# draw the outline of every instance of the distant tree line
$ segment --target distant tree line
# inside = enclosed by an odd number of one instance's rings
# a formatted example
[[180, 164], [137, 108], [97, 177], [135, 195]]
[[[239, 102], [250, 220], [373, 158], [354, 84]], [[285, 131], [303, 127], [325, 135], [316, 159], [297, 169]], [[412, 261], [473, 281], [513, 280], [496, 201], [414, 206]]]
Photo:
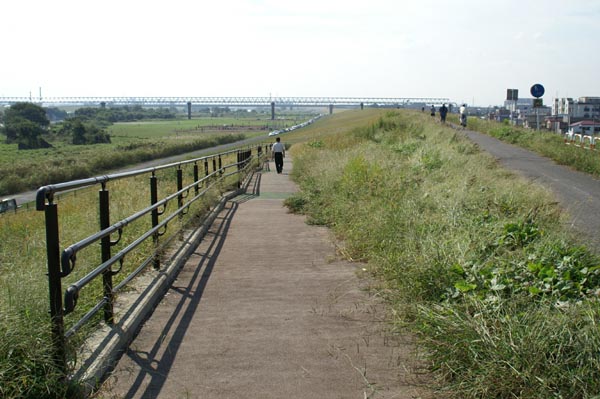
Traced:
[[71, 142], [75, 145], [95, 144], [104, 143], [110, 143], [111, 141], [109, 133], [102, 128], [90, 121], [86, 121], [82, 118], [78, 117], [72, 117], [74, 118], [69, 118], [62, 122], [57, 129], [57, 133], [62, 136], [69, 136], [72, 138]]
[[[213, 117], [238, 116], [248, 116], [249, 111], [245, 109], [237, 109], [233, 110], [228, 107], [206, 107], [200, 108], [196, 112], [200, 115], [205, 115], [209, 117]], [[251, 110], [250, 113], [257, 114], [257, 110]]]
[[78, 117], [86, 121], [93, 121], [100, 125], [105, 126], [118, 122], [128, 122], [149, 119], [172, 119], [176, 118], [176, 113], [170, 109], [164, 108], [144, 108], [137, 105], [135, 106], [109, 107], [93, 108], [89, 107], [77, 109], [74, 113], [75, 117]]
[[[45, 108], [32, 103], [17, 103], [6, 109], [0, 119], [3, 125], [2, 131], [6, 136], [6, 143], [18, 143], [20, 149], [46, 148], [51, 146], [44, 137], [53, 133], [61, 137], [69, 137], [72, 144], [79, 145], [105, 143], [111, 143], [110, 134], [104, 129], [113, 123], [149, 119], [172, 119], [176, 117], [176, 113], [169, 109], [147, 109], [140, 106], [107, 108], [80, 108], [75, 111], [74, 116], [70, 117], [66, 112], [56, 108]], [[56, 124], [51, 128], [50, 120], [62, 122]]]

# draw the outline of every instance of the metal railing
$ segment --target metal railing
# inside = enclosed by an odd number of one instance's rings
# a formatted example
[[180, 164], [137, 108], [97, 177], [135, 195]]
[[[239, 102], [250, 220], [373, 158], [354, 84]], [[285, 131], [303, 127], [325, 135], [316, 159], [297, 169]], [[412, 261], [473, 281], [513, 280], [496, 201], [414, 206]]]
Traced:
[[[207, 193], [218, 190], [218, 195], [235, 186], [238, 190], [258, 165], [265, 161], [270, 149], [267, 144], [258, 144], [199, 158], [142, 169], [45, 186], [37, 189], [36, 210], [45, 212], [47, 260], [50, 300], [50, 312], [54, 353], [57, 364], [64, 372], [67, 368], [66, 353], [66, 341], [97, 314], [103, 311], [103, 318], [107, 325], [114, 325], [114, 296], [143, 271], [151, 266], [156, 270], [160, 269], [160, 252], [177, 234], [171, 235], [171, 239], [161, 242], [161, 237], [166, 233], [168, 225], [177, 219], [180, 231], [183, 227], [181, 220], [194, 204], [205, 198]], [[57, 194], [90, 188], [99, 185], [98, 204], [99, 226], [96, 232], [66, 246], [60, 242]], [[115, 223], [111, 223], [111, 204], [108, 182], [149, 176], [147, 191], [150, 197], [148, 205]], [[78, 320], [72, 321], [69, 329], [65, 333], [65, 317], [76, 309], [82, 289], [102, 277], [102, 298], [88, 309]], [[86, 248], [99, 255], [100, 262], [90, 271], [70, 284], [63, 294], [63, 280], [76, 269], [78, 262], [77, 256]], [[117, 285], [113, 285], [113, 277], [123, 272], [124, 259], [143, 243], [151, 248], [142, 260], [134, 265], [129, 273]], [[120, 250], [113, 255], [112, 250], [127, 233], [127, 228], [136, 221], [149, 219], [151, 227], [143, 229], [141, 233], [132, 230], [128, 245], [122, 244]], [[175, 172], [176, 188], [163, 187], [173, 183], [167, 181], [163, 186], [159, 186], [158, 171], [162, 173]], [[192, 167], [191, 182], [184, 184], [183, 170]], [[176, 208], [167, 214], [168, 204], [176, 203]], [[159, 198], [159, 187], [165, 194]], [[93, 244], [99, 244], [99, 249], [94, 249]], [[138, 195], [142, 193], [134, 192], [129, 195]], [[203, 166], [203, 177], [199, 176]]]
[[586, 149], [595, 150], [596, 148], [595, 143], [596, 145], [596, 136], [593, 134], [587, 135], [589, 134], [576, 133], [568, 132], [563, 134], [564, 142], [565, 144], [577, 146]]

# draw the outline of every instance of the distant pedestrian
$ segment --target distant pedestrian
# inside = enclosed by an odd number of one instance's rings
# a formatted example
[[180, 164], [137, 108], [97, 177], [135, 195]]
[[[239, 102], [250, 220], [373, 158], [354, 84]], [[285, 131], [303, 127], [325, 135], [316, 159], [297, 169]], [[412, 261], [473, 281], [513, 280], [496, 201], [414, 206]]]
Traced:
[[448, 114], [448, 109], [446, 106], [446, 104], [444, 104], [440, 107], [439, 111], [441, 120], [441, 122], [445, 124], [446, 120], [447, 112]]
[[435, 107], [436, 106], [432, 105], [430, 111], [430, 113], [431, 117], [435, 117]]
[[425, 106], [422, 106], [422, 109], [421, 109], [423, 113], [425, 110]]
[[283, 159], [285, 156], [285, 147], [281, 142], [280, 137], [277, 137], [275, 143], [273, 144], [271, 149], [273, 154], [274, 159], [276, 168], [278, 174], [281, 174], [283, 169]]
[[466, 127], [467, 123], [467, 111], [466, 104], [462, 104], [460, 108], [459, 109], [460, 123], [462, 127]]

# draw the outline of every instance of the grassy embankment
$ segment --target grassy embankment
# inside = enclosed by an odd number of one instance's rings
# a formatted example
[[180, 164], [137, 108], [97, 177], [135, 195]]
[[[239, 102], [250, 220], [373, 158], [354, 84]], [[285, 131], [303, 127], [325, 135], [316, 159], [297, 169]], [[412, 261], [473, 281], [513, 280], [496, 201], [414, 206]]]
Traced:
[[[108, 128], [112, 140], [111, 144], [102, 144], [79, 146], [66, 143], [64, 138], [56, 137], [48, 139], [54, 147], [49, 149], [25, 150], [18, 151], [17, 144], [5, 144], [5, 137], [0, 134], [0, 195], [4, 196], [38, 188], [43, 185], [61, 182], [98, 175], [114, 169], [142, 162], [185, 153], [241, 140], [247, 137], [267, 134], [267, 130], [258, 130], [272, 122], [265, 117], [261, 119], [253, 118], [220, 118], [184, 119], [161, 121], [118, 123]], [[249, 129], [236, 129], [235, 126], [245, 126]]]
[[341, 114], [328, 119], [331, 129], [322, 129], [322, 135], [292, 148], [294, 159], [294, 176], [303, 191], [286, 201], [290, 208], [307, 214], [311, 223], [330, 226], [343, 245], [342, 252], [347, 258], [367, 262], [370, 271], [382, 281], [381, 292], [388, 299], [396, 327], [412, 329], [419, 337], [443, 397], [473, 398], [590, 398], [600, 393], [600, 308], [598, 302], [600, 291], [600, 260], [577, 242], [563, 228], [561, 211], [552, 197], [545, 190], [498, 167], [494, 160], [482, 153], [459, 133], [432, 121], [419, 113], [364, 110], [360, 121], [347, 121], [359, 113]]

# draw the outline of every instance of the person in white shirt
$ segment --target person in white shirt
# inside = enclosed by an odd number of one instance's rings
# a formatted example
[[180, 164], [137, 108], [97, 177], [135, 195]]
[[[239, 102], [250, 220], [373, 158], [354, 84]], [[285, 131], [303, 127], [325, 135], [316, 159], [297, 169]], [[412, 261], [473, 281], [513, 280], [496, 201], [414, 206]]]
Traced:
[[460, 122], [461, 126], [466, 127], [467, 121], [467, 113], [466, 104], [462, 104], [459, 110], [460, 118]]
[[276, 168], [278, 174], [281, 174], [283, 169], [283, 159], [285, 156], [285, 147], [281, 142], [280, 137], [277, 137], [275, 143], [273, 144], [271, 149], [274, 157]]

